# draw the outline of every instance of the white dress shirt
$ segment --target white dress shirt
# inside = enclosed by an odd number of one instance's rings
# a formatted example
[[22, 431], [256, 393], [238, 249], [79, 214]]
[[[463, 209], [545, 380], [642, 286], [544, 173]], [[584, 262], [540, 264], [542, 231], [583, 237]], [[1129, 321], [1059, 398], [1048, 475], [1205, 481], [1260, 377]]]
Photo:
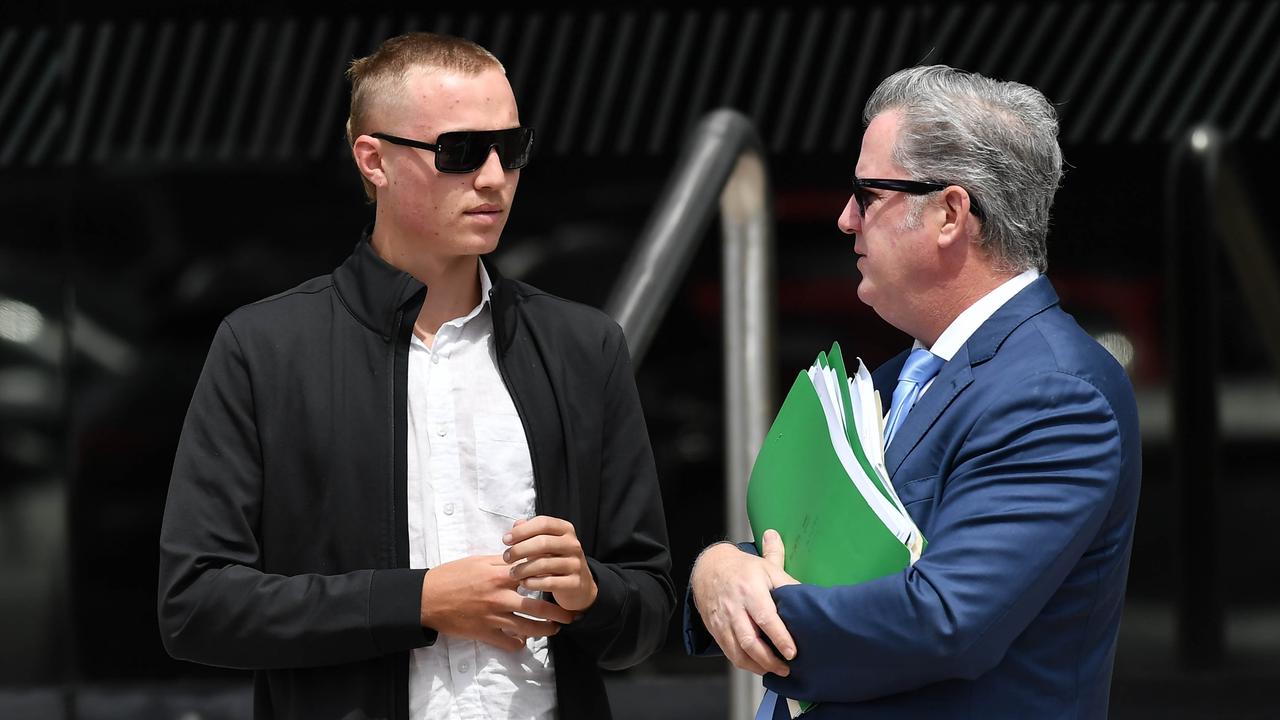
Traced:
[[[407, 497], [410, 562], [411, 568], [429, 568], [468, 556], [500, 554], [507, 548], [500, 540], [516, 519], [527, 519], [535, 515], [535, 495], [531, 459], [524, 429], [497, 364], [489, 299], [491, 280], [480, 262], [481, 302], [468, 315], [443, 324], [429, 349], [415, 334], [411, 341], [408, 366], [408, 432]], [[555, 717], [555, 682], [553, 665], [546, 638], [530, 638], [523, 649], [508, 653], [486, 644], [441, 634], [433, 646], [414, 650], [410, 660], [409, 697], [411, 720], [467, 720], [494, 719], [549, 720]]]
[[[946, 361], [950, 361], [976, 330], [1007, 302], [1041, 275], [1036, 269], [1028, 269], [1003, 283], [978, 300], [957, 316], [928, 350]], [[933, 378], [921, 388], [921, 397], [933, 383]], [[920, 341], [916, 339], [912, 349], [925, 347]]]

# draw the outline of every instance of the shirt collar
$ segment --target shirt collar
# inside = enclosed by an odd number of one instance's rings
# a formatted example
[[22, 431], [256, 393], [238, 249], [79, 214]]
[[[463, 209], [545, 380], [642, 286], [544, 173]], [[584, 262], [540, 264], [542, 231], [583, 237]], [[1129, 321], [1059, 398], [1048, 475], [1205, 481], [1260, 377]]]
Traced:
[[478, 258], [478, 269], [481, 287], [481, 304], [489, 303], [493, 285], [490, 276], [482, 259]]
[[[928, 350], [948, 362], [979, 328], [1006, 303], [1040, 276], [1039, 270], [1029, 269], [1006, 281], [975, 302], [957, 316]], [[924, 348], [923, 343], [916, 339], [913, 348]]]
[[478, 272], [480, 284], [480, 301], [467, 315], [448, 321], [444, 325], [452, 325], [460, 328], [480, 315], [490, 302], [490, 297], [493, 286], [491, 279], [485, 267], [483, 260], [477, 258]]

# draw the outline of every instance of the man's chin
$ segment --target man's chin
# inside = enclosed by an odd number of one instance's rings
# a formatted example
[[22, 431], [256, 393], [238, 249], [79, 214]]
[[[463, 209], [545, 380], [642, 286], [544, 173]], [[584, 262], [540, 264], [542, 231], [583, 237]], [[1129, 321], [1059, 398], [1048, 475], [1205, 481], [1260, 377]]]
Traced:
[[864, 278], [859, 281], [856, 292], [859, 300], [864, 304], [874, 309], [875, 305], [875, 295], [874, 288], [870, 286], [867, 280]]
[[499, 244], [500, 233], [493, 233], [495, 234], [473, 235], [465, 240], [465, 244], [468, 250], [468, 254], [481, 255], [485, 255], [491, 253], [496, 250]]

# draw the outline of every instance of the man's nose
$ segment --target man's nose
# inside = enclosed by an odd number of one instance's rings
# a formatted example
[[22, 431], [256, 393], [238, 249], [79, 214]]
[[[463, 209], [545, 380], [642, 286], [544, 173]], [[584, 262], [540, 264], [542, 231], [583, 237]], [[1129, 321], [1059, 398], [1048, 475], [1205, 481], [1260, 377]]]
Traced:
[[837, 222], [839, 229], [846, 234], [857, 234], [860, 230], [862, 218], [855, 199], [851, 196]]
[[501, 163], [496, 147], [490, 149], [485, 161], [476, 173], [475, 182], [475, 187], [502, 187], [506, 182], [506, 172]]

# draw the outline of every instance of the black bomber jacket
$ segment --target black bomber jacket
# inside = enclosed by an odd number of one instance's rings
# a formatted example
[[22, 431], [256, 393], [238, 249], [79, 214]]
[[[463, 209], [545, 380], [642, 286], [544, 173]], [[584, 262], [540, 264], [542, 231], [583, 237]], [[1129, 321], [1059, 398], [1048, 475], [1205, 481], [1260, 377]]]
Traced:
[[[423, 569], [409, 569], [406, 517], [407, 365], [410, 332], [428, 288], [375, 255], [367, 234], [336, 272], [235, 311], [220, 324], [192, 399], [177, 450], [160, 539], [158, 615], [165, 648], [177, 659], [255, 671], [255, 718], [407, 719], [409, 650], [434, 643], [436, 634], [418, 621]], [[583, 615], [551, 638], [561, 720], [610, 717], [600, 670], [636, 665], [662, 645], [674, 603], [666, 529], [651, 448], [622, 331], [603, 313], [501, 277], [487, 264], [495, 284], [490, 295], [498, 364], [527, 433], [539, 512], [572, 521], [598, 585], [598, 599]]]

